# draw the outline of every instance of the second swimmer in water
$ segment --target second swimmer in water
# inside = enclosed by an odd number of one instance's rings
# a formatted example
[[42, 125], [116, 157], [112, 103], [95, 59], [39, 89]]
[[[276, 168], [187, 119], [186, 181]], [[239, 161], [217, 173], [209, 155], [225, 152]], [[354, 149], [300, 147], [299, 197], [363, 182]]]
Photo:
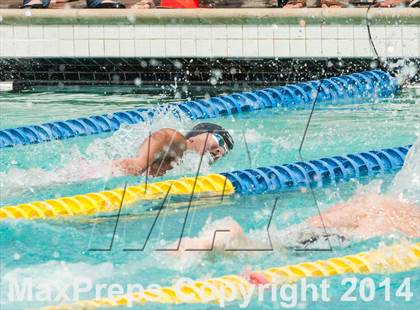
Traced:
[[[346, 202], [334, 205], [325, 211], [319, 216], [315, 216], [299, 224], [291, 226], [283, 230], [272, 229], [271, 238], [273, 248], [279, 250], [283, 248], [314, 248], [321, 247], [327, 240], [335, 246], [347, 244], [349, 240], [362, 240], [392, 234], [401, 234], [411, 238], [420, 238], [420, 229], [418, 225], [420, 217], [420, 208], [416, 204], [402, 201], [388, 196], [376, 194], [370, 194], [355, 197]], [[184, 237], [181, 241], [180, 251], [175, 254], [179, 256], [187, 254], [188, 249], [210, 249], [223, 251], [227, 249], [244, 248], [252, 249], [267, 248], [267, 242], [262, 240], [267, 239], [267, 230], [255, 231], [249, 235], [244, 232], [239, 224], [231, 216], [215, 221], [207, 226], [198, 237]], [[213, 238], [216, 230], [225, 233], [219, 238]]]

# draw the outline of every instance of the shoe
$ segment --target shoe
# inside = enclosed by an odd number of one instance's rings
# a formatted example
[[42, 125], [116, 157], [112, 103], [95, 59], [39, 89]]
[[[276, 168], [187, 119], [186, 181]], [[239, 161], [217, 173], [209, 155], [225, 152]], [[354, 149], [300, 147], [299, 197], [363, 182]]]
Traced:
[[49, 7], [44, 7], [43, 4], [26, 4], [28, 5], [24, 5], [19, 8], [26, 9], [38, 9], [47, 8]]
[[413, 7], [420, 8], [420, 0], [413, 0], [409, 5], [409, 7]]

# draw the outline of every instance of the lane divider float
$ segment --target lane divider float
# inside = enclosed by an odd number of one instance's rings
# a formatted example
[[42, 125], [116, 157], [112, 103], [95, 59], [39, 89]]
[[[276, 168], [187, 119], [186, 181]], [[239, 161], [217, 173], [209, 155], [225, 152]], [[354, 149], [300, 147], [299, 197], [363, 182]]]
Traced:
[[[283, 284], [294, 283], [304, 278], [319, 277], [329, 277], [349, 273], [356, 274], [391, 273], [406, 271], [420, 267], [420, 243], [413, 244], [401, 244], [381, 247], [376, 250], [311, 262], [307, 262], [279, 267], [274, 267], [255, 272], [264, 276], [270, 284], [281, 286]], [[148, 303], [175, 304], [184, 304], [223, 303], [243, 300], [251, 285], [243, 276], [235, 275], [226, 275], [220, 277], [197, 281], [181, 282], [169, 287], [158, 287], [154, 289], [149, 289], [130, 295], [115, 296], [115, 297], [81, 301], [67, 305], [59, 305], [43, 308], [44, 310], [87, 309], [94, 309], [104, 307], [117, 307], [131, 305], [144, 305]]]
[[18, 145], [26, 145], [40, 143], [55, 140], [63, 140], [76, 137], [115, 132], [123, 125], [131, 125], [151, 121], [158, 115], [169, 112], [178, 118], [187, 118], [193, 120], [214, 118], [248, 111], [259, 110], [276, 107], [292, 108], [297, 107], [310, 107], [315, 93], [320, 90], [316, 101], [320, 104], [326, 103], [331, 104], [353, 100], [360, 103], [357, 99], [364, 98], [383, 98], [395, 95], [398, 89], [396, 80], [387, 73], [380, 70], [373, 70], [347, 75], [323, 79], [319, 81], [312, 81], [265, 89], [197, 100], [173, 104], [159, 105], [150, 109], [143, 108], [127, 111], [121, 111], [108, 114], [45, 123], [38, 125], [32, 125], [0, 130], [0, 148], [12, 147]]
[[[318, 188], [353, 179], [359, 179], [366, 176], [373, 176], [379, 173], [395, 172], [403, 166], [405, 157], [411, 146], [388, 148], [377, 151], [370, 151], [340, 156], [326, 157], [321, 159], [282, 165], [241, 170], [197, 177], [197, 181], [194, 177], [152, 183], [142, 184], [127, 187], [123, 205], [128, 205], [144, 199], [150, 200], [163, 198], [167, 193], [171, 195], [188, 195], [195, 194], [218, 195], [247, 194], [260, 194], [270, 192], [281, 192], [305, 189], [310, 187]], [[111, 190], [27, 203], [13, 206], [5, 206], [0, 208], [0, 220], [11, 219], [37, 219], [70, 216], [90, 215], [102, 212], [111, 212], [120, 208], [123, 192], [122, 188]]]

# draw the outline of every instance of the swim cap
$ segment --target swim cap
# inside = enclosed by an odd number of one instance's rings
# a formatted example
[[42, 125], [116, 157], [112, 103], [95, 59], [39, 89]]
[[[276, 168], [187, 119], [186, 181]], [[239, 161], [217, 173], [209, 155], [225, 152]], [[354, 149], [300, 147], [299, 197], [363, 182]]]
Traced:
[[234, 141], [232, 137], [229, 132], [222, 127], [216, 124], [210, 123], [200, 123], [192, 128], [192, 130], [185, 135], [185, 138], [188, 139], [201, 134], [204, 133], [216, 133], [220, 135], [222, 137], [226, 144], [229, 150], [232, 150], [234, 145]]

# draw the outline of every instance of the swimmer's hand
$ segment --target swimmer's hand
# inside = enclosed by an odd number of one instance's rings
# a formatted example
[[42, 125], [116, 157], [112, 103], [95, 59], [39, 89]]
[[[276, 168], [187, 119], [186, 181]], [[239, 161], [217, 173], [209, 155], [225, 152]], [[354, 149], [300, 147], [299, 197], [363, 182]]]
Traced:
[[144, 172], [145, 168], [143, 164], [144, 164], [141, 158], [131, 158], [127, 159], [117, 160], [113, 162], [113, 166], [117, 167], [118, 169], [126, 174], [131, 175], [136, 175], [134, 176], [140, 175]]

